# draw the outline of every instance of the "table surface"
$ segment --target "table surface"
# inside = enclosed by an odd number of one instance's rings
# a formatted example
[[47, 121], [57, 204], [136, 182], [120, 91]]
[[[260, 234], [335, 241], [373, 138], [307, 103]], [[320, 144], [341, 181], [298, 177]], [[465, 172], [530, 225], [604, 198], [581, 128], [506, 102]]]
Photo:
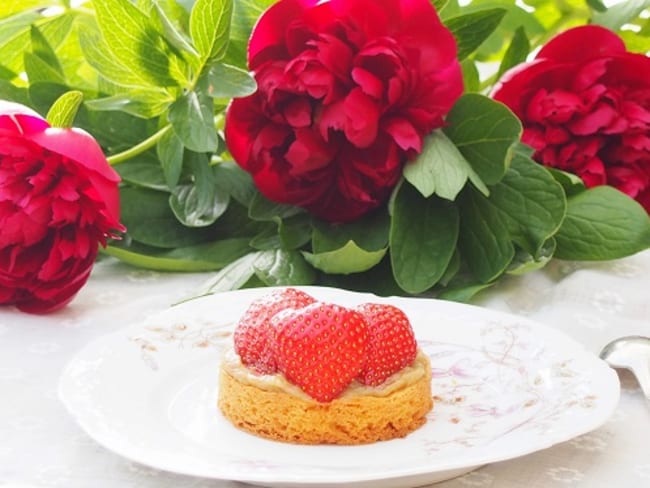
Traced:
[[[11, 308], [0, 309], [0, 486], [14, 487], [118, 488], [219, 488], [245, 486], [241, 483], [201, 479], [162, 472], [132, 462], [108, 451], [87, 436], [66, 411], [57, 396], [57, 383], [63, 368], [77, 351], [92, 340], [134, 322], [140, 321], [182, 299], [193, 295], [208, 278], [209, 274], [170, 274], [132, 268], [110, 258], [98, 262], [88, 283], [68, 307], [54, 314], [41, 316], [23, 314]], [[563, 331], [596, 353], [610, 340], [619, 336], [637, 334], [650, 335], [650, 250], [625, 259], [602, 263], [580, 263], [553, 261], [543, 270], [517, 277], [509, 277], [476, 299], [473, 304], [523, 315]], [[624, 371], [620, 374], [622, 387], [619, 405], [611, 418], [597, 430], [544, 450], [515, 459], [490, 465], [457, 478], [437, 484], [441, 488], [478, 487], [573, 487], [650, 486], [650, 403], [646, 401], [633, 377]]]

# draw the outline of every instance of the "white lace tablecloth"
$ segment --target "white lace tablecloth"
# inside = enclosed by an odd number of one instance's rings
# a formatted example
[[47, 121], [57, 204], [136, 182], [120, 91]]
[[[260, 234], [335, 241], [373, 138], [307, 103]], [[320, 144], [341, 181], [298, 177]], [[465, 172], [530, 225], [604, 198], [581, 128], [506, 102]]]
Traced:
[[[57, 398], [57, 383], [62, 370], [77, 350], [95, 338], [150, 315], [193, 293], [209, 276], [204, 274], [167, 274], [135, 269], [109, 259], [98, 263], [88, 284], [65, 310], [49, 316], [30, 316], [8, 308], [0, 308], [0, 485], [20, 488], [47, 487], [82, 488], [219, 488], [244, 486], [240, 483], [200, 479], [162, 472], [142, 466], [109, 452], [82, 432]], [[521, 277], [511, 277], [477, 299], [474, 303], [490, 308], [521, 314], [564, 331], [596, 354], [605, 343], [619, 335], [650, 334], [650, 250], [620, 261], [593, 264], [554, 262], [541, 271]], [[617, 411], [601, 428], [565, 443], [516, 459], [491, 465], [435, 486], [443, 488], [478, 487], [582, 487], [597, 488], [650, 486], [650, 407], [630, 374], [621, 374], [622, 392]]]

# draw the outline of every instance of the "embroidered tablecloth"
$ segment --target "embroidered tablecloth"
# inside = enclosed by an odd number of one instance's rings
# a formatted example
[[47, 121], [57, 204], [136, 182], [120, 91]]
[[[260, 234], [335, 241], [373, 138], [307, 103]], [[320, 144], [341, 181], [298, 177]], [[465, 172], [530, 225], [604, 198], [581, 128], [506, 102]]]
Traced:
[[[135, 269], [111, 259], [104, 259], [96, 265], [90, 280], [71, 304], [60, 312], [45, 316], [32, 316], [7, 308], [0, 310], [0, 486], [15, 487], [114, 488], [222, 488], [244, 485], [233, 482], [209, 480], [167, 473], [146, 467], [109, 452], [86, 435], [67, 412], [57, 397], [57, 383], [62, 370], [77, 350], [94, 339], [152, 314], [195, 293], [208, 278], [208, 274], [171, 274]], [[489, 308], [516, 313], [564, 331], [596, 354], [609, 340], [621, 335], [640, 334], [650, 335], [650, 250], [626, 259], [604, 263], [580, 263], [553, 261], [544, 270], [522, 276], [511, 276], [477, 298], [473, 303]], [[437, 485], [441, 488], [481, 487], [574, 487], [607, 488], [614, 486], [650, 486], [650, 407], [631, 375], [622, 372], [620, 403], [613, 416], [597, 430], [544, 450], [512, 460], [493, 464]]]

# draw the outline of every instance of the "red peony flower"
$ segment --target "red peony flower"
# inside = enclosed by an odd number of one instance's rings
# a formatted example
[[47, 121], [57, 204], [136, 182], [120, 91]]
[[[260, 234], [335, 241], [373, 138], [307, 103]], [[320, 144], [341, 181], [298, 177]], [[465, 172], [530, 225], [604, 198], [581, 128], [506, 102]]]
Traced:
[[19, 104], [0, 101], [0, 304], [13, 304], [23, 311], [33, 313], [47, 313], [60, 308], [67, 304], [87, 281], [98, 251], [98, 243], [105, 245], [106, 238], [115, 230], [124, 230], [119, 221], [118, 176], [110, 166], [96, 141], [83, 130], [53, 128], [38, 114]]
[[523, 141], [535, 148], [534, 158], [540, 163], [579, 175], [588, 187], [606, 184], [613, 186], [637, 200], [650, 212], [650, 58], [643, 55], [627, 52], [623, 42], [617, 35], [602, 27], [591, 25], [571, 29], [557, 36], [544, 46], [533, 61], [517, 66], [505, 74], [493, 93], [493, 97], [509, 106], [522, 120], [524, 127]]
[[258, 91], [251, 96], [233, 101], [227, 113], [225, 134], [230, 151], [240, 166], [251, 173], [260, 192], [271, 200], [301, 206], [323, 219], [340, 222], [353, 220], [383, 203], [398, 180], [405, 161], [421, 151], [424, 136], [443, 124], [443, 117], [462, 93], [462, 78], [453, 36], [441, 23], [429, 0], [280, 0], [261, 16], [251, 36], [249, 47], [249, 65], [258, 83]]

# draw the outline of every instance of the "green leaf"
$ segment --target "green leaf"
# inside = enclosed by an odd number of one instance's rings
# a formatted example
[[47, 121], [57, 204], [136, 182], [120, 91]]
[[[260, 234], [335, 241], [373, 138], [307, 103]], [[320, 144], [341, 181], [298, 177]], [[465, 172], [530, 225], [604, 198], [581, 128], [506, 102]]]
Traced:
[[123, 66], [149, 84], [166, 87], [175, 86], [179, 83], [172, 74], [172, 60], [175, 56], [164, 39], [156, 30], [151, 20], [139, 9], [128, 0], [102, 0], [93, 2], [98, 23], [106, 43], [111, 52]]
[[650, 6], [650, 0], [626, 0], [613, 5], [606, 10], [597, 12], [593, 14], [592, 22], [615, 31], [618, 31], [624, 25], [639, 16], [642, 11]]
[[62, 75], [39, 57], [33, 53], [25, 52], [24, 55], [24, 60], [25, 72], [30, 83], [43, 82], [52, 82], [64, 85], [65, 81]]
[[501, 212], [490, 204], [489, 200], [469, 186], [459, 197], [461, 220], [459, 242], [461, 254], [470, 271], [480, 282], [485, 283], [491, 282], [503, 273], [514, 257], [515, 251], [508, 230], [508, 224]]
[[53, 6], [60, 6], [60, 0], [5, 0], [0, 3], [0, 18], [8, 17], [23, 12], [41, 9]]
[[208, 158], [203, 154], [187, 151], [184, 163], [193, 175], [193, 181], [188, 184], [180, 184], [175, 187], [170, 198], [169, 205], [180, 222], [189, 227], [205, 227], [215, 222], [227, 209], [230, 198], [229, 192], [215, 185], [212, 169], [209, 165]]
[[571, 196], [584, 191], [586, 187], [583, 180], [575, 174], [563, 171], [556, 168], [546, 167], [546, 169], [563, 188], [566, 195]]
[[100, 143], [107, 154], [112, 154], [126, 150], [146, 139], [159, 129], [157, 119], [149, 120], [136, 117], [124, 112], [118, 111], [104, 111], [82, 110], [79, 115], [84, 115], [87, 119], [86, 125], [91, 129], [93, 135]]
[[525, 61], [530, 51], [530, 43], [523, 27], [519, 27], [515, 32], [508, 48], [504, 54], [499, 67], [497, 78], [499, 78], [509, 69]]
[[448, 2], [450, 0], [431, 0], [431, 4], [433, 5], [437, 12], [440, 12], [445, 6]]
[[167, 131], [158, 142], [156, 148], [156, 153], [159, 160], [164, 175], [164, 179], [167, 185], [170, 189], [174, 189], [178, 183], [183, 169], [183, 161], [184, 147], [181, 141], [173, 131]]
[[312, 239], [312, 219], [307, 213], [302, 213], [292, 217], [281, 220], [278, 225], [278, 235], [280, 240], [280, 244], [283, 249], [297, 249], [301, 247]]
[[321, 273], [318, 278], [318, 285], [332, 287], [340, 288], [367, 293], [372, 293], [378, 296], [401, 296], [406, 294], [395, 282], [390, 264], [390, 260], [387, 255], [379, 264], [364, 272], [344, 275], [338, 274], [325, 274]]
[[506, 223], [511, 239], [533, 256], [537, 256], [544, 243], [557, 232], [565, 216], [567, 206], [564, 191], [545, 168], [523, 155], [516, 154], [508, 171], [500, 183], [491, 188], [491, 194], [487, 204], [492, 206], [501, 213], [500, 220]]
[[435, 194], [442, 198], [453, 201], [464, 186], [469, 176], [479, 190], [488, 195], [489, 191], [467, 161], [463, 155], [448, 137], [441, 130], [436, 130], [426, 138], [422, 152], [415, 161], [407, 163], [404, 168], [403, 175], [425, 198]]
[[73, 126], [74, 120], [78, 110], [83, 100], [83, 94], [79, 91], [74, 90], [66, 93], [57, 99], [48, 112], [46, 116], [46, 119], [52, 127], [69, 128]]
[[123, 164], [116, 165], [114, 168], [120, 175], [123, 181], [145, 188], [162, 191], [167, 191], [168, 187], [165, 183], [163, 174], [159, 162], [152, 157], [144, 154]]
[[151, 10], [151, 14], [154, 20], [160, 27], [167, 41], [183, 55], [185, 55], [187, 59], [195, 63], [198, 61], [199, 54], [191, 43], [189, 38], [179, 29], [174, 24], [169, 18], [158, 2], [153, 2], [153, 7]]
[[138, 117], [148, 119], [159, 115], [166, 111], [173, 101], [169, 93], [164, 90], [156, 89], [131, 89], [113, 96], [93, 99], [86, 102], [86, 107], [92, 110], [105, 111], [122, 111]]
[[522, 133], [522, 125], [518, 118], [504, 105], [485, 96], [477, 94], [465, 94], [453, 106], [446, 119], [447, 125], [443, 130], [460, 151], [483, 182], [488, 185], [496, 184], [503, 176], [507, 170], [513, 151], [513, 145], [518, 142]]
[[230, 27], [233, 10], [233, 0], [197, 0], [193, 6], [190, 18], [190, 33], [195, 46], [199, 52], [204, 61], [209, 62], [217, 61], [223, 58], [227, 50], [229, 37]]
[[248, 282], [250, 278], [254, 276], [255, 272], [254, 264], [262, 252], [257, 251], [247, 254], [227, 265], [206, 282], [197, 292], [199, 296], [238, 289]]
[[463, 60], [478, 48], [490, 35], [497, 27], [508, 10], [501, 8], [492, 8], [461, 15], [446, 19], [445, 23], [456, 39], [458, 48], [458, 52], [457, 56], [459, 60]]
[[215, 191], [211, 200], [202, 195], [198, 186], [191, 184], [186, 185], [177, 185], [173, 191], [169, 204], [171, 209], [182, 224], [191, 227], [205, 227], [215, 222], [225, 211], [229, 202], [229, 194]]
[[466, 58], [461, 62], [461, 66], [463, 77], [463, 81], [464, 89], [465, 93], [473, 92], [477, 92], [481, 91], [480, 80], [480, 76], [479, 71], [475, 62], [471, 59]]
[[79, 30], [79, 42], [85, 58], [89, 64], [101, 74], [101, 76], [115, 84], [128, 87], [141, 87], [150, 85], [146, 78], [141, 77], [138, 71], [134, 71], [118, 60], [112, 53], [108, 46], [97, 32], [87, 27], [82, 26]]
[[233, 162], [229, 161], [225, 161], [216, 165], [214, 169], [214, 176], [215, 184], [224, 190], [227, 190], [234, 199], [246, 207], [250, 205], [257, 191], [250, 174], [245, 171], [239, 166]]
[[[554, 27], [545, 28], [538, 19], [537, 15], [543, 16], [545, 20], [549, 9], [558, 13], [563, 8], [557, 9], [557, 3], [549, 0], [542, 0], [547, 4], [532, 12], [526, 10], [530, 10], [524, 2], [516, 2], [508, 0], [508, 2], [490, 3], [493, 5], [506, 8], [507, 12], [495, 30], [481, 45], [472, 57], [478, 61], [489, 63], [497, 67], [503, 58], [517, 29], [523, 28], [528, 38], [534, 40], [537, 45], [546, 38], [547, 30], [552, 30], [558, 32], [565, 28], [560, 20]], [[564, 11], [567, 15], [567, 20], [570, 15], [580, 16], [578, 11], [588, 12], [588, 8], [577, 8], [573, 6]], [[464, 10], [476, 10], [487, 7], [487, 2], [473, 2], [468, 6], [464, 7]], [[575, 4], [585, 0], [566, 0]], [[572, 20], [572, 25], [578, 24], [579, 20]]]
[[607, 6], [601, 1], [603, 0], [586, 0], [588, 5], [594, 10], [597, 12], [604, 12], [607, 10]]
[[168, 206], [168, 193], [138, 188], [125, 187], [120, 190], [121, 221], [128, 229], [127, 235], [137, 241], [150, 246], [170, 249], [203, 243], [210, 239], [211, 233], [207, 228], [191, 229], [182, 225], [177, 219]]
[[62, 96], [69, 91], [69, 87], [60, 83], [44, 82], [34, 82], [29, 84], [28, 88], [29, 98], [29, 102], [27, 105], [31, 107], [41, 114], [46, 114], [59, 97]]
[[67, 12], [62, 14], [45, 17], [41, 17], [29, 12], [25, 12], [16, 16], [0, 21], [0, 58], [6, 68], [16, 73], [24, 71], [23, 60], [26, 46], [31, 45], [31, 25], [37, 26], [51, 47], [56, 50], [70, 34], [76, 15], [72, 12]]
[[31, 25], [30, 28], [31, 50], [32, 53], [39, 58], [55, 71], [63, 78], [63, 71], [56, 54], [47, 40], [36, 25]]
[[253, 27], [266, 8], [274, 4], [277, 0], [235, 0], [230, 31], [230, 38], [228, 48], [224, 62], [241, 68], [246, 70], [247, 64], [247, 50], [249, 40]]
[[[650, 38], [648, 37], [648, 33], [639, 32], [639, 33], [626, 29], [618, 34], [624, 40], [627, 51], [631, 52], [640, 53], [645, 53], [650, 51]], [[646, 25], [650, 24], [646, 19]]]
[[393, 212], [390, 233], [390, 254], [393, 273], [396, 281], [402, 289], [410, 293], [421, 293], [436, 284], [444, 274], [454, 253], [459, 231], [459, 220], [456, 208], [445, 201], [434, 197], [424, 199], [416, 189], [406, 182], [399, 187], [393, 203]]
[[187, 148], [196, 152], [210, 152], [216, 150], [218, 143], [217, 133], [214, 124], [214, 105], [212, 99], [202, 93], [204, 92], [188, 91], [171, 104], [168, 115], [169, 120], [173, 127], [176, 134]]
[[607, 186], [597, 186], [575, 195], [569, 199], [566, 219], [555, 237], [557, 241], [557, 250], [555, 256], [561, 259], [576, 260], [606, 260], [615, 259], [630, 255], [650, 247], [650, 218], [644, 208], [634, 200], [614, 188]]
[[335, 250], [347, 245], [349, 241], [353, 241], [362, 248], [369, 251], [381, 250], [386, 248], [389, 239], [390, 225], [390, 217], [383, 211], [376, 211], [350, 223], [336, 224], [314, 220], [313, 227], [312, 250], [317, 253]]
[[314, 283], [316, 275], [314, 269], [309, 266], [299, 251], [277, 250], [266, 251], [260, 252], [254, 262], [253, 267], [256, 275], [266, 286], [290, 286], [309, 285]]
[[272, 250], [281, 248], [280, 240], [277, 229], [277, 226], [270, 222], [267, 222], [265, 227], [255, 236], [251, 239], [250, 244], [251, 247], [257, 250]]
[[1, 65], [0, 66], [0, 80], [5, 80], [9, 81], [13, 79], [17, 76], [14, 72], [8, 69]]
[[163, 250], [146, 246], [133, 242], [129, 245], [124, 244], [124, 241], [117, 241], [107, 247], [104, 252], [134, 266], [162, 271], [187, 272], [193, 272], [217, 270], [222, 268], [250, 252], [247, 239], [226, 239], [193, 246], [180, 247], [170, 250]]
[[295, 206], [273, 202], [259, 193], [255, 193], [251, 201], [249, 209], [249, 217], [254, 220], [263, 221], [274, 220], [278, 218], [284, 219], [305, 211], [300, 208]]
[[436, 297], [439, 299], [464, 303], [468, 303], [477, 294], [487, 288], [491, 287], [494, 283], [487, 283], [485, 284], [474, 284], [465, 286], [446, 289], [440, 292]]
[[226, 64], [218, 63], [210, 67], [207, 73], [208, 83], [207, 93], [210, 97], [228, 99], [238, 97], [244, 97], [253, 94], [257, 89], [257, 85], [255, 79], [245, 70]]
[[30, 105], [31, 102], [29, 98], [28, 92], [26, 88], [18, 87], [8, 81], [4, 80], [0, 80], [0, 98], [4, 100], [12, 101], [26, 105]]
[[438, 284], [443, 286], [447, 286], [450, 282], [459, 272], [461, 268], [461, 259], [460, 254], [457, 249], [456, 249], [445, 272], [438, 282]]
[[542, 245], [542, 246], [535, 257], [521, 249], [517, 250], [513, 259], [506, 271], [507, 274], [516, 275], [520, 275], [541, 269], [548, 264], [553, 257], [556, 247], [556, 240], [552, 238]]
[[326, 252], [318, 253], [302, 252], [305, 259], [315, 268], [329, 274], [346, 274], [362, 272], [367, 270], [373, 267], [379, 263], [387, 252], [387, 248], [382, 249], [375, 251], [367, 251], [359, 247], [354, 241], [350, 240], [342, 247], [338, 249]]
[[248, 237], [249, 239], [258, 234], [270, 224], [267, 222], [260, 222], [252, 220], [248, 217], [248, 209], [234, 200], [231, 200], [227, 210], [210, 228], [216, 236], [243, 237]]

